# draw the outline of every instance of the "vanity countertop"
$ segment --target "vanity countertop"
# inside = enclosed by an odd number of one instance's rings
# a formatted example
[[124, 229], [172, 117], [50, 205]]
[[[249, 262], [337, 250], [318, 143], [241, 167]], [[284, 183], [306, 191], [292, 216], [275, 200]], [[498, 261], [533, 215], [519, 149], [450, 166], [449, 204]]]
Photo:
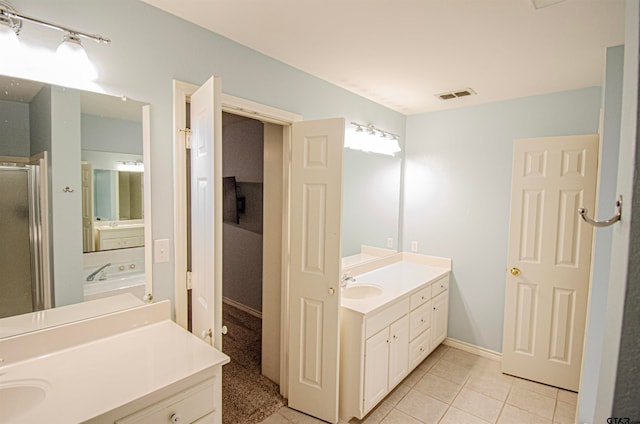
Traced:
[[341, 307], [363, 314], [373, 313], [404, 295], [410, 293], [421, 285], [435, 281], [451, 272], [450, 260], [439, 258], [432, 260], [425, 256], [403, 253], [395, 262], [356, 276], [356, 282], [348, 285], [355, 286], [359, 284], [372, 284], [382, 288], [382, 293], [377, 296], [361, 299], [354, 299], [341, 296]]
[[82, 422], [108, 412], [203, 371], [228, 362], [230, 358], [167, 319], [113, 335], [11, 364], [0, 368], [0, 388], [23, 382], [40, 386], [46, 390], [46, 397], [38, 406], [25, 413], [18, 410], [12, 419], [5, 410], [0, 416], [0, 422], [23, 423], [65, 422]]

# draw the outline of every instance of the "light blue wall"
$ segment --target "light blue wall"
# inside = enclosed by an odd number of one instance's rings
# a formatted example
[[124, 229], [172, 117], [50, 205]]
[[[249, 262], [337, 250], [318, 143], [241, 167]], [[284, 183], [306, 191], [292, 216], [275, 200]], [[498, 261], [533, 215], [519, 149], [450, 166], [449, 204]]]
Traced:
[[[51, 197], [53, 248], [53, 270], [55, 286], [55, 306], [62, 306], [83, 301], [82, 276], [83, 265], [82, 258], [82, 233], [78, 228], [82, 226], [81, 170], [80, 166], [81, 154], [80, 93], [75, 90], [69, 90], [53, 87], [51, 91], [51, 131], [52, 147], [50, 151], [51, 157]], [[64, 187], [70, 187], [74, 192], [64, 192]]]
[[598, 133], [601, 93], [599, 87], [582, 89], [518, 99], [408, 117], [405, 157], [403, 235], [404, 250], [409, 250], [411, 241], [418, 241], [420, 253], [453, 258], [453, 270], [450, 295], [449, 336], [482, 347], [502, 352], [502, 339], [505, 273], [506, 267], [513, 146], [513, 140], [519, 138]]
[[0, 156], [11, 156], [26, 157], [30, 156], [29, 127], [29, 105], [24, 103], [4, 101], [0, 101]]
[[[113, 42], [107, 46], [85, 41], [83, 45], [100, 72], [99, 84], [110, 94], [122, 95], [151, 104], [153, 239], [173, 239], [173, 162], [172, 145], [173, 95], [172, 80], [176, 79], [197, 84], [203, 83], [212, 75], [222, 76], [223, 92], [303, 115], [304, 119], [312, 119], [343, 116], [348, 120], [370, 123], [394, 133], [404, 136], [405, 117], [386, 108], [247, 48], [211, 32], [170, 15], [136, 0], [66, 0], [53, 2], [49, 0], [13, 0], [12, 4], [19, 12], [109, 37]], [[173, 299], [173, 261], [162, 264], [154, 264], [154, 299]], [[53, 30], [36, 28], [26, 22], [20, 36], [23, 42], [35, 44], [54, 50], [60, 41], [60, 33]]]
[[[613, 227], [608, 227], [595, 230], [595, 244], [590, 301], [583, 363], [584, 363], [580, 390], [581, 400], [578, 413], [579, 422], [593, 422], [597, 392], [599, 371], [603, 346], [607, 299]], [[598, 205], [598, 219], [608, 219], [615, 209], [621, 116], [624, 57], [624, 46], [607, 48], [605, 79], [603, 89], [603, 113], [602, 148], [599, 167], [600, 173]]]
[[81, 114], [82, 149], [100, 151], [142, 155], [142, 123], [136, 122], [86, 114]]

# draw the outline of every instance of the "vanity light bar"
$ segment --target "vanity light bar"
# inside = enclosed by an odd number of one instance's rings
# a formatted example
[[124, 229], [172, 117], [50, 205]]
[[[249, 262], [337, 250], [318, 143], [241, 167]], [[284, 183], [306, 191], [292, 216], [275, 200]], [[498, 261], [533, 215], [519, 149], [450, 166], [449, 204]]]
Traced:
[[389, 138], [393, 140], [399, 140], [399, 135], [380, 129], [371, 124], [362, 124], [352, 121], [351, 124], [356, 126], [356, 132], [361, 132], [365, 131], [371, 135], [379, 134], [381, 138]]
[[60, 25], [26, 15], [18, 13], [11, 8], [6, 2], [0, 0], [0, 16], [5, 17], [9, 22], [11, 27], [18, 36], [21, 29], [22, 20], [62, 31], [66, 33], [91, 39], [99, 43], [109, 44], [111, 40], [98, 34], [91, 34], [76, 30]]

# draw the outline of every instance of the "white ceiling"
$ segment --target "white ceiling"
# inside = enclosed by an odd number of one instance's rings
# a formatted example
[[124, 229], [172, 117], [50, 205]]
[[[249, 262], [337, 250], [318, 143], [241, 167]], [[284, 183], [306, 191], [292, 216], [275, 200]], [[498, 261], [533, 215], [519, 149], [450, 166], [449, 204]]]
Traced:
[[[605, 48], [624, 43], [624, 0], [568, 0], [536, 10], [530, 0], [142, 0], [148, 3], [325, 80], [407, 115], [423, 112], [585, 87], [602, 85]], [[478, 95], [446, 101], [440, 100], [433, 95], [468, 87], [476, 91]]]

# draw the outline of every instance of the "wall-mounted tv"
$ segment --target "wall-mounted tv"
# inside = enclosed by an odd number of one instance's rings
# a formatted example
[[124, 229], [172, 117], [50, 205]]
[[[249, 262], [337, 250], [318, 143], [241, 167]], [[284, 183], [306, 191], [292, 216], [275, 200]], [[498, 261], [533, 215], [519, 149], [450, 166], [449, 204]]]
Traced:
[[227, 177], [223, 177], [223, 220], [227, 222], [231, 222], [236, 224], [240, 224], [239, 214], [244, 212], [245, 198], [240, 194], [238, 185], [236, 182], [235, 176], [231, 176]]

